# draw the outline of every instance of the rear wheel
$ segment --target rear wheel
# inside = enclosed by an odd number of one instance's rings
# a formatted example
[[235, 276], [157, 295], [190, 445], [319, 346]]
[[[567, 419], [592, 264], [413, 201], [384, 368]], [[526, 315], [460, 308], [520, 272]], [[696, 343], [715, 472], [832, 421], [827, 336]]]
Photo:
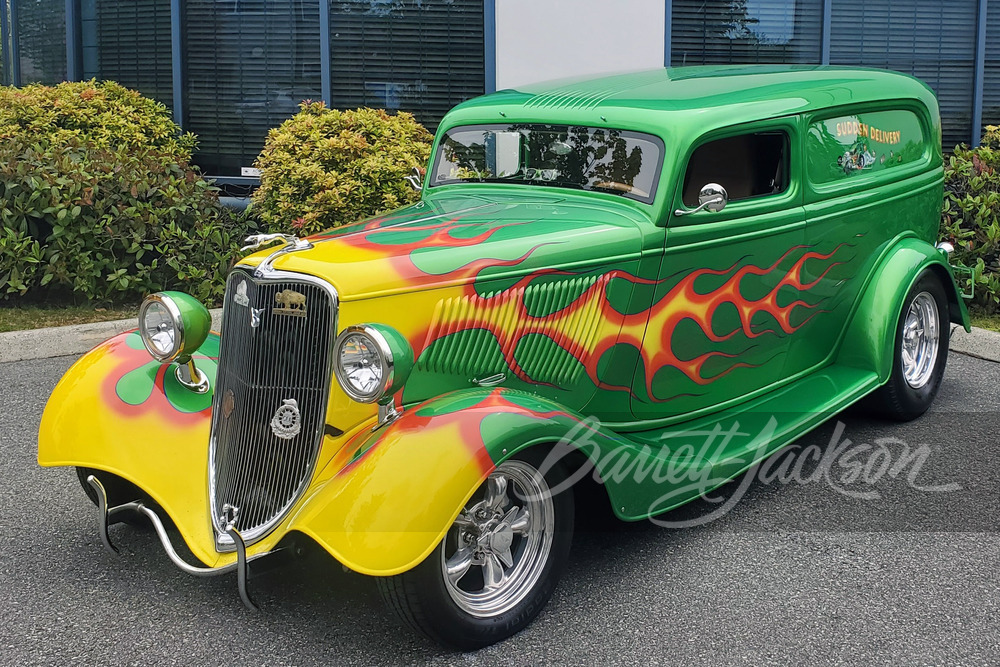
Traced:
[[931, 272], [925, 272], [912, 287], [906, 298], [896, 330], [892, 371], [888, 382], [872, 396], [881, 414], [897, 420], [910, 420], [920, 416], [929, 408], [939, 390], [947, 360], [949, 339], [948, 300], [940, 281]]
[[563, 478], [560, 471], [539, 471], [539, 457], [523, 457], [502, 462], [463, 509], [442, 542], [418, 567], [400, 575], [377, 579], [383, 597], [408, 625], [438, 642], [462, 650], [474, 650], [500, 641], [518, 632], [534, 619], [553, 593], [566, 561], [572, 537], [573, 517], [572, 495], [566, 492], [553, 495], [550, 488]]

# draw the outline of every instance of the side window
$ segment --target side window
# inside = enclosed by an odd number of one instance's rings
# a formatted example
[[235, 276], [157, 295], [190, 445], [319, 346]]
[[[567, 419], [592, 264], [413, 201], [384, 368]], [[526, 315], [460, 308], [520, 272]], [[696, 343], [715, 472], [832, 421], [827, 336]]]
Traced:
[[697, 206], [699, 192], [707, 183], [718, 183], [725, 188], [731, 202], [755, 197], [781, 193], [788, 188], [788, 169], [789, 140], [788, 135], [782, 132], [763, 132], [724, 138], [709, 142], [699, 147], [692, 156], [685, 174], [682, 199], [685, 205], [692, 208]]
[[854, 179], [863, 174], [889, 170], [916, 162], [924, 158], [928, 143], [921, 122], [914, 112], [903, 110], [892, 110], [851, 114], [813, 121], [809, 127], [807, 146], [809, 179], [814, 183], [821, 184]]

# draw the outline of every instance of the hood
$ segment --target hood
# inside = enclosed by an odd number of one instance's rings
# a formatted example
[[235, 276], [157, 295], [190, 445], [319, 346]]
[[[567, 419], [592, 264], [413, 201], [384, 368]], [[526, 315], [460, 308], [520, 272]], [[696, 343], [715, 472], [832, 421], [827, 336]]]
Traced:
[[[453, 194], [428, 197], [418, 203], [383, 216], [345, 226], [309, 238], [314, 248], [282, 255], [273, 263], [276, 269], [313, 275], [329, 281], [337, 290], [342, 302], [399, 292], [515, 277], [547, 269], [578, 269], [593, 264], [638, 257], [641, 249], [641, 224], [650, 225], [649, 219], [634, 207], [602, 198], [598, 201], [578, 196], [504, 196]], [[270, 248], [245, 258], [240, 265], [255, 266], [275, 250]]]

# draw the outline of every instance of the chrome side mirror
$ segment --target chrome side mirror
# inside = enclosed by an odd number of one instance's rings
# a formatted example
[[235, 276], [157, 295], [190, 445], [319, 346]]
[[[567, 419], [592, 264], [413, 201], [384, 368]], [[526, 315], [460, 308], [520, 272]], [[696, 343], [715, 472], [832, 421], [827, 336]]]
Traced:
[[691, 214], [700, 211], [704, 209], [713, 212], [718, 212], [724, 209], [728, 202], [728, 194], [724, 187], [716, 183], [709, 183], [702, 187], [699, 194], [699, 206], [690, 210], [678, 209], [674, 211], [675, 216], [682, 216]]
[[410, 186], [418, 192], [423, 190], [422, 179], [422, 175], [420, 170], [418, 167], [414, 167], [410, 175], [404, 178]]

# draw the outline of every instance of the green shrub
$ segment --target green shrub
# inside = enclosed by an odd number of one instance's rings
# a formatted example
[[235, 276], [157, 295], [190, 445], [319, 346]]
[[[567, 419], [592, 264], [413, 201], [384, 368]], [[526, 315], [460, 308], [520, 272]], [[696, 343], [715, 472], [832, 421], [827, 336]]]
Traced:
[[249, 228], [246, 218], [236, 216], [219, 205], [217, 191], [188, 165], [196, 138], [180, 132], [164, 106], [113, 83], [65, 83], [55, 87], [0, 88], [0, 284], [0, 292], [46, 296], [74, 294], [98, 302], [133, 300], [162, 289], [182, 289], [210, 302], [218, 299], [223, 289], [223, 277]]
[[414, 167], [424, 167], [429, 156], [432, 137], [408, 112], [391, 115], [382, 110], [364, 109], [341, 111], [328, 109], [321, 103], [305, 102], [295, 116], [271, 131], [257, 165], [261, 172], [261, 185], [253, 197], [255, 214], [273, 231], [314, 233], [399, 207], [416, 200], [419, 195], [404, 180]]
[[83, 140], [88, 147], [98, 149], [159, 149], [186, 165], [191, 159], [198, 140], [193, 134], [183, 132], [174, 122], [165, 106], [117, 83], [88, 81], [84, 82], [66, 82], [55, 86], [29, 85], [22, 88], [0, 87], [0, 143], [22, 137], [57, 145], [76, 139]]
[[941, 230], [941, 238], [952, 242], [955, 247], [953, 261], [974, 268], [975, 294], [974, 304], [991, 313], [997, 311], [1000, 303], [1000, 126], [987, 126], [980, 147], [971, 149], [964, 145], [957, 146], [945, 166], [945, 194]]

